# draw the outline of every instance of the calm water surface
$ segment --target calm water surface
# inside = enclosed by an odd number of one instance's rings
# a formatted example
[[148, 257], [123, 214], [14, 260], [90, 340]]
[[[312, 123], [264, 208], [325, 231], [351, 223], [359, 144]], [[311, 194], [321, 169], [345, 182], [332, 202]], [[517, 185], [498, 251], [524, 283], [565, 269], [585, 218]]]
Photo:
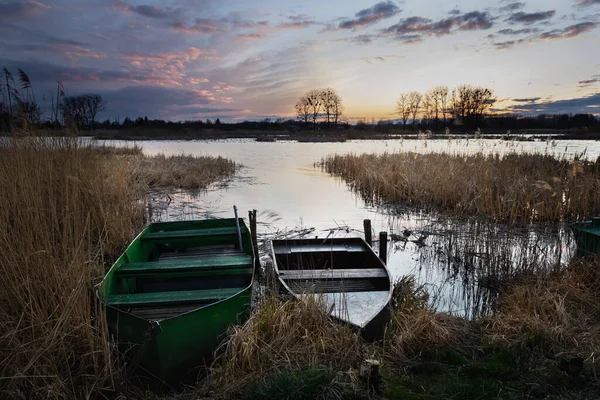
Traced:
[[[388, 231], [394, 239], [388, 246], [388, 267], [395, 279], [410, 274], [427, 289], [431, 300], [439, 309], [469, 316], [486, 311], [490, 303], [486, 289], [499, 283], [491, 277], [521, 266], [553, 266], [566, 263], [572, 255], [573, 248], [569, 231], [508, 232], [499, 227], [482, 226], [472, 221], [454, 221], [439, 215], [398, 207], [377, 207], [366, 204], [360, 197], [349, 190], [344, 182], [325, 173], [315, 166], [323, 157], [336, 153], [377, 153], [406, 151], [466, 154], [480, 151], [488, 153], [528, 152], [543, 153], [569, 158], [582, 156], [594, 160], [600, 155], [600, 141], [507, 142], [496, 140], [427, 140], [351, 141], [340, 143], [257, 142], [249, 139], [200, 141], [143, 141], [135, 143], [148, 155], [163, 153], [169, 155], [186, 154], [224, 156], [244, 166], [237, 176], [225, 184], [216, 185], [208, 190], [195, 193], [182, 191], [168, 194], [155, 193], [152, 197], [153, 220], [173, 220], [212, 217], [232, 217], [235, 204], [244, 218], [249, 210], [258, 209], [259, 235], [266, 239], [279, 235], [338, 236], [363, 236], [363, 219], [371, 219], [374, 232]], [[131, 146], [132, 142], [104, 142], [120, 146]], [[268, 257], [267, 246], [261, 246], [261, 257]]]

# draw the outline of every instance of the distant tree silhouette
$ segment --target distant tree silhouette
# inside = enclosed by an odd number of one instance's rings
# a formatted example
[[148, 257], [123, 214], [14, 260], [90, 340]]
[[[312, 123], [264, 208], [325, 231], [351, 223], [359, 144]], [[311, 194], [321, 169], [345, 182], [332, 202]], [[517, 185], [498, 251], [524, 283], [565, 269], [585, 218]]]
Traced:
[[309, 91], [304, 95], [299, 98], [294, 107], [296, 112], [296, 116], [306, 124], [312, 118], [313, 127], [316, 131], [318, 118], [324, 115], [326, 125], [329, 130], [332, 120], [335, 129], [343, 113], [343, 107], [341, 98], [333, 88], [327, 88], [323, 89], [313, 89]]
[[306, 95], [307, 100], [310, 107], [313, 123], [313, 127], [315, 131], [317, 128], [317, 119], [321, 111], [322, 106], [322, 102], [321, 91], [317, 89], [314, 89], [309, 91]]
[[403, 130], [406, 131], [406, 124], [410, 116], [410, 110], [409, 97], [407, 93], [402, 93], [396, 103], [395, 111], [400, 117], [403, 123]]
[[413, 131], [416, 125], [416, 120], [421, 108], [422, 95], [419, 92], [413, 91], [408, 94], [408, 101], [410, 113], [412, 115]]
[[296, 116], [305, 123], [308, 123], [309, 118], [311, 114], [311, 106], [307, 97], [302, 95], [295, 105]]

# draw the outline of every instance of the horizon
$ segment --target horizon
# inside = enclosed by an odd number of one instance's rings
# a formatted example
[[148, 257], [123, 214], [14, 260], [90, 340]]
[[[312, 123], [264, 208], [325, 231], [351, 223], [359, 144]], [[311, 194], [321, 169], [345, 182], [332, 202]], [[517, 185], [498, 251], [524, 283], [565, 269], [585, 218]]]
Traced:
[[294, 105], [300, 96], [312, 88], [331, 87], [339, 93], [345, 107], [344, 117], [351, 122], [399, 119], [393, 109], [400, 94], [412, 91], [424, 92], [440, 84], [453, 88], [463, 83], [490, 88], [497, 100], [493, 110], [525, 115], [571, 113], [600, 114], [600, 55], [592, 43], [599, 43], [600, 0], [476, 2], [472, 0], [423, 4], [416, 1], [355, 1], [325, 3], [309, 0], [300, 5], [268, 0], [227, 2], [179, 0], [159, 1], [62, 1], [47, 2], [11, 0], [0, 2], [1, 64], [14, 72], [19, 67], [29, 74], [40, 105], [46, 110], [59, 80], [70, 95], [98, 92], [107, 102], [106, 111], [100, 114], [98, 120], [146, 117], [173, 121], [217, 119], [229, 123], [268, 118], [295, 118]]

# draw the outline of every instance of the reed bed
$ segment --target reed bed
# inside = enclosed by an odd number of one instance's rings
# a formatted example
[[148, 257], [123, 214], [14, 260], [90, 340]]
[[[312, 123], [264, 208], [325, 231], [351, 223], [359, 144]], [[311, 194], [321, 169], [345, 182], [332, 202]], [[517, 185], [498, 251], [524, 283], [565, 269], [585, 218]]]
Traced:
[[214, 182], [228, 179], [232, 177], [239, 167], [234, 161], [221, 157], [181, 155], [167, 156], [163, 155], [147, 156], [140, 154], [125, 157], [127, 167], [134, 179], [154, 188], [161, 187], [188, 189], [204, 189]]
[[418, 356], [421, 352], [447, 346], [463, 346], [473, 341], [472, 326], [469, 320], [447, 314], [435, 312], [428, 302], [428, 296], [424, 289], [415, 285], [414, 278], [408, 276], [397, 281], [394, 286], [393, 299], [395, 310], [387, 327], [384, 339], [382, 343], [383, 353], [388, 360], [399, 362]]
[[89, 147], [82, 147], [74, 140], [24, 138], [1, 143], [0, 148], [0, 224], [3, 228], [0, 232], [0, 269], [2, 276], [0, 297], [0, 397], [23, 398], [84, 398], [119, 389], [119, 366], [108, 338], [105, 322], [92, 290], [92, 283], [103, 273], [103, 256], [116, 256], [142, 222], [138, 193], [125, 172], [113, 164], [105, 164], [105, 156]]
[[201, 387], [201, 393], [210, 393], [219, 398], [231, 398], [256, 381], [267, 379], [280, 370], [295, 370], [310, 366], [324, 366], [334, 371], [346, 371], [351, 368], [356, 368], [364, 355], [365, 350], [359, 337], [348, 327], [335, 322], [325, 313], [323, 304], [317, 300], [300, 302], [292, 300], [284, 301], [274, 296], [265, 299], [251, 317], [242, 327], [232, 327], [228, 340], [224, 345], [224, 351], [216, 361], [207, 379]]
[[597, 355], [600, 350], [600, 307], [598, 300], [600, 293], [600, 259], [575, 261], [562, 271], [553, 272], [544, 276], [539, 274], [525, 278], [506, 288], [500, 295], [500, 309], [496, 316], [483, 320], [491, 339], [503, 343], [531, 343], [539, 345], [552, 355], [559, 357], [575, 357], [579, 356], [598, 367]]
[[472, 155], [453, 155], [445, 153], [420, 154], [408, 152], [377, 155], [371, 154], [357, 155], [353, 154], [328, 156], [320, 162], [324, 170], [345, 180], [350, 187], [370, 203], [400, 203], [452, 212], [460, 216], [478, 216], [501, 222], [536, 222], [551, 223], [585, 218], [600, 212], [600, 161], [593, 162], [581, 160], [570, 161], [565, 159], [557, 159], [549, 155], [512, 153], [503, 156], [480, 153]]
[[[206, 187], [214, 180], [234, 173], [234, 164], [226, 160], [198, 160], [192, 157], [145, 157], [139, 148], [121, 149], [84, 145], [76, 138], [14, 137], [0, 143], [0, 230], [0, 272], [3, 277], [0, 287], [0, 398], [78, 398], [117, 397], [126, 392], [126, 384], [118, 355], [109, 339], [102, 306], [97, 302], [93, 287], [103, 276], [106, 268], [123, 250], [135, 233], [139, 232], [145, 220], [145, 197], [148, 187], [156, 185]], [[199, 174], [199, 178], [186, 180], [185, 174]]]

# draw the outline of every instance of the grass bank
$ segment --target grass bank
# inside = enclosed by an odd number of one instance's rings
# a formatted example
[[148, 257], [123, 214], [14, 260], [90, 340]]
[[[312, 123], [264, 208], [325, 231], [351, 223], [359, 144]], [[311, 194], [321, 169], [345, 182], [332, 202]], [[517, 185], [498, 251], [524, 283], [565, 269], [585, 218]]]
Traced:
[[[0, 271], [3, 277], [0, 287], [0, 398], [77, 398], [114, 397], [127, 391], [118, 356], [109, 340], [102, 309], [97, 303], [92, 286], [100, 280], [107, 266], [124, 248], [144, 223], [144, 195], [149, 185], [205, 187], [216, 179], [229, 176], [235, 171], [235, 165], [229, 161], [201, 159], [196, 165], [193, 158], [144, 157], [139, 148], [127, 149], [83, 146], [75, 139], [27, 138], [9, 139], [0, 145], [0, 223], [3, 228], [0, 232]], [[197, 173], [198, 179], [187, 181], [182, 176]], [[181, 160], [177, 169], [172, 164]]]
[[[288, 398], [292, 399], [335, 398], [445, 399], [452, 398], [508, 399], [545, 398], [563, 399], [597, 398], [600, 394], [597, 370], [600, 366], [596, 355], [600, 345], [600, 309], [596, 301], [600, 288], [600, 263], [596, 261], [576, 261], [563, 271], [541, 276], [530, 276], [514, 282], [500, 293], [500, 310], [493, 316], [472, 320], [460, 318], [437, 312], [428, 305], [427, 295], [408, 278], [397, 284], [394, 295], [395, 310], [383, 340], [375, 343], [365, 343], [353, 332], [330, 321], [317, 303], [304, 304], [271, 298], [264, 301], [249, 321], [242, 327], [232, 329], [226, 350], [213, 366], [210, 375], [199, 387], [180, 396], [183, 400], [207, 396], [214, 398]], [[368, 357], [382, 361], [382, 377], [373, 384], [360, 379], [358, 369], [362, 361]]]
[[600, 162], [559, 160], [549, 155], [518, 154], [514, 153], [503, 156], [479, 153], [472, 155], [453, 155], [445, 153], [420, 154], [408, 152], [404, 153], [350, 155], [331, 155], [322, 160], [321, 165], [328, 172], [345, 180], [350, 187], [371, 203], [398, 203], [435, 208], [441, 211], [449, 211], [458, 216], [477, 216], [500, 222], [556, 222], [585, 218], [600, 212]]

